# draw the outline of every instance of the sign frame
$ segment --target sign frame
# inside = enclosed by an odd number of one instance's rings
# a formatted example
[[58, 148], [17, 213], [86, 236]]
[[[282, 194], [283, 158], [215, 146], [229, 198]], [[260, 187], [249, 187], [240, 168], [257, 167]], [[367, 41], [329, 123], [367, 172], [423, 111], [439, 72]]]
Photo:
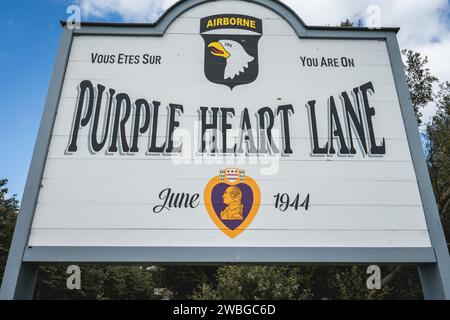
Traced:
[[301, 39], [331, 39], [376, 40], [385, 41], [392, 68], [403, 119], [431, 242], [432, 248], [251, 248], [223, 247], [219, 248], [107, 247], [42, 247], [38, 248], [28, 247], [28, 241], [41, 183], [72, 44], [74, 37], [85, 35], [106, 35], [162, 37], [173, 21], [184, 12], [210, 0], [184, 0], [176, 3], [155, 24], [105, 23], [82, 23], [81, 29], [70, 30], [66, 23], [62, 22], [63, 29], [60, 46], [58, 51], [28, 176], [0, 293], [0, 299], [32, 299], [37, 278], [38, 265], [46, 263], [89, 263], [134, 264], [144, 263], [161, 264], [186, 263], [193, 264], [240, 263], [332, 264], [414, 264], [418, 266], [424, 297], [428, 299], [450, 299], [450, 259], [422, 147], [407, 85], [400, 51], [397, 39], [398, 28], [385, 28], [375, 29], [361, 28], [317, 27], [307, 26], [297, 14], [281, 2], [274, 0], [240, 0], [263, 6], [273, 11], [286, 20]]

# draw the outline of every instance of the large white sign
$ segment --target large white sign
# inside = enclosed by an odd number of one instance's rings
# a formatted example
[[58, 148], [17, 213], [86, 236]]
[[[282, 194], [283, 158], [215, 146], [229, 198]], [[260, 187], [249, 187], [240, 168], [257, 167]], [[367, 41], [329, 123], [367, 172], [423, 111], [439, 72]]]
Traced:
[[386, 44], [383, 40], [301, 39], [285, 19], [269, 9], [253, 3], [232, 1], [220, 1], [199, 5], [185, 12], [174, 21], [162, 37], [105, 35], [81, 35], [74, 37], [28, 245], [32, 247], [306, 247], [427, 248], [431, 246]]

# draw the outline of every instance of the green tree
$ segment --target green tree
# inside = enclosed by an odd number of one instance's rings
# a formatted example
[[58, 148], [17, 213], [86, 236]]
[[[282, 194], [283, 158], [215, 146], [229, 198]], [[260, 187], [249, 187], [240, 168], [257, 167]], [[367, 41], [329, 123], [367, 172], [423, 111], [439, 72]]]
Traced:
[[353, 27], [353, 22], [351, 20], [347, 19], [346, 20], [341, 22], [340, 25], [340, 27], [346, 28]]
[[423, 57], [420, 53], [412, 50], [402, 50], [402, 54], [404, 59], [404, 67], [406, 72], [407, 82], [409, 89], [412, 103], [418, 124], [422, 124], [422, 109], [434, 100], [433, 86], [438, 80], [438, 78], [431, 74], [430, 70], [427, 66], [428, 62], [427, 56]]
[[427, 126], [426, 131], [429, 139], [427, 159], [428, 167], [441, 219], [446, 235], [447, 239], [450, 239], [450, 82], [445, 82], [440, 85], [440, 89], [436, 97], [436, 103], [438, 110], [432, 120]]
[[209, 299], [216, 300], [220, 299], [235, 300], [241, 300], [245, 299], [252, 300], [275, 299], [305, 299], [310, 297], [310, 292], [307, 285], [308, 282], [301, 267], [269, 266], [222, 266], [218, 268], [216, 284], [207, 285], [206, 288], [200, 288], [193, 294], [192, 298], [197, 299]]
[[77, 299], [81, 300], [88, 299], [105, 300], [118, 299], [123, 300], [146, 299], [160, 299], [154, 295], [155, 271], [155, 267], [127, 266], [102, 266], [80, 265], [81, 273], [81, 290], [71, 290], [67, 289], [66, 282], [69, 275], [66, 273], [67, 265], [55, 265], [51, 266], [40, 267], [38, 281], [36, 286], [35, 299], [55, 300]]
[[8, 180], [4, 179], [0, 179], [0, 284], [3, 277], [5, 267], [13, 234], [15, 224], [19, 210], [19, 204], [15, 194], [8, 198], [8, 190], [6, 187]]
[[201, 295], [203, 294], [203, 289], [207, 290], [211, 282], [215, 280], [217, 267], [211, 266], [165, 266], [163, 267], [158, 267], [155, 273], [155, 280], [158, 287], [168, 289], [172, 294], [172, 298], [177, 299], [187, 299], [198, 287], [200, 291], [197, 293]]
[[227, 299], [238, 300], [247, 299], [251, 300], [270, 299], [296, 300], [301, 299], [354, 299], [358, 300], [393, 299], [422, 299], [419, 279], [416, 267], [399, 267], [385, 266], [381, 268], [383, 278], [381, 290], [368, 290], [366, 283], [368, 276], [366, 272], [367, 266], [341, 267], [314, 266], [302, 267], [276, 266], [221, 266], [218, 270], [215, 282], [202, 289], [198, 288], [191, 298], [198, 299], [211, 299], [216, 300]]

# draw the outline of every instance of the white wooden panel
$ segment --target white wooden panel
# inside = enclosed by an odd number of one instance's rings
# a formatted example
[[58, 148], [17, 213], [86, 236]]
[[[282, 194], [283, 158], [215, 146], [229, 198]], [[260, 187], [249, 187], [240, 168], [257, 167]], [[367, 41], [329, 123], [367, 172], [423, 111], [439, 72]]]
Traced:
[[[203, 51], [198, 51], [195, 61], [180, 61], [180, 58], [173, 59], [177, 62], [168, 60], [160, 65], [126, 65], [114, 65], [98, 64], [94, 70], [91, 63], [86, 61], [72, 61], [68, 68], [69, 75], [66, 80], [78, 80], [77, 82], [88, 79], [96, 83], [105, 84], [105, 81], [113, 80], [119, 80], [128, 84], [125, 88], [114, 88], [118, 91], [134, 87], [130, 85], [136, 79], [143, 78], [146, 82], [147, 89], [155, 85], [160, 85], [167, 82], [171, 84], [173, 98], [177, 98], [179, 86], [186, 86], [186, 80], [203, 80]], [[308, 96], [313, 99], [315, 95], [323, 96], [323, 87], [312, 85], [311, 80], [318, 80], [326, 74], [327, 78], [321, 80], [326, 83], [341, 80], [345, 74], [352, 74], [352, 69], [305, 69], [300, 66], [299, 54], [295, 55], [291, 53], [285, 59], [292, 61], [290, 67], [276, 65], [280, 61], [271, 57], [261, 56], [260, 61], [266, 65], [261, 66], [260, 76], [266, 78], [285, 79], [286, 72], [292, 72], [293, 67], [298, 71], [293, 81], [286, 82], [279, 92], [289, 94], [302, 83], [306, 85]], [[386, 65], [361, 65], [357, 68], [361, 72], [359, 77], [355, 77], [352, 83], [356, 86], [373, 80], [377, 96], [382, 96], [384, 101], [395, 101], [397, 97], [392, 95], [384, 96], [391, 92], [395, 92], [390, 85], [388, 92], [384, 92], [382, 87], [383, 83], [376, 85], [380, 82], [394, 83], [389, 75], [391, 68]], [[352, 90], [350, 85], [335, 84], [334, 89], [330, 94], [341, 92], [339, 88], [343, 90]], [[192, 84], [192, 89], [207, 88], [207, 83], [200, 81]], [[150, 75], [154, 73], [168, 73], [166, 79]], [[266, 82], [262, 87], [270, 87], [272, 83]], [[76, 91], [72, 89], [72, 97], [76, 97]], [[375, 76], [368, 76], [373, 72]], [[113, 76], [110, 74], [114, 70]]]
[[[79, 53], [94, 51], [97, 49], [108, 50], [113, 50], [114, 52], [129, 53], [143, 52], [148, 53], [147, 49], [158, 48], [167, 52], [173, 52], [170, 48], [181, 50], [191, 50], [203, 52], [203, 47], [198, 48], [197, 44], [198, 40], [203, 41], [197, 30], [194, 35], [174, 34], [166, 34], [161, 38], [156, 38], [145, 36], [116, 36], [112, 37], [90, 36], [82, 36], [74, 38], [74, 47], [71, 52], [69, 59], [80, 60]], [[267, 36], [269, 42], [277, 41], [286, 43], [288, 41], [293, 42], [298, 41], [302, 46], [292, 42], [291, 46], [296, 45], [304, 52], [315, 53], [323, 52], [327, 55], [336, 51], [348, 54], [353, 52], [364, 53], [359, 56], [368, 61], [368, 57], [374, 57], [375, 61], [383, 58], [387, 65], [391, 65], [390, 64], [384, 40], [363, 40], [329, 39], [325, 40], [317, 39], [299, 39], [297, 35], [292, 34], [291, 37]], [[164, 42], [171, 42], [171, 47], [167, 49]], [[124, 43], [123, 47], [118, 48], [117, 42]], [[260, 40], [263, 41], [267, 34]], [[280, 51], [281, 54], [290, 54], [284, 53]]]
[[[115, 159], [120, 158], [131, 161], [138, 159], [156, 160], [159, 161], [164, 160], [169, 162], [176, 160], [204, 159], [214, 163], [218, 159], [230, 159], [229, 164], [239, 164], [233, 155], [221, 156], [206, 156], [196, 155], [198, 148], [193, 149], [193, 143], [198, 146], [197, 139], [191, 144], [192, 148], [188, 149], [188, 142], [193, 140], [186, 137], [182, 140], [185, 145], [184, 150], [182, 155], [166, 156], [162, 157], [159, 155], [153, 156], [144, 154], [149, 146], [148, 139], [139, 139], [140, 152], [130, 157], [124, 157], [120, 154], [116, 153], [111, 155], [106, 155], [104, 150], [103, 153], [91, 154], [87, 145], [88, 141], [87, 137], [79, 139], [80, 143], [77, 153], [71, 154], [71, 158], [85, 159], [93, 157], [99, 159]], [[353, 161], [357, 160], [372, 161], [410, 161], [411, 158], [406, 140], [400, 139], [387, 139], [386, 144], [387, 154], [383, 157], [370, 157], [364, 156], [360, 151], [357, 155], [351, 156], [330, 158], [330, 160], [339, 161]], [[311, 157], [311, 142], [309, 138], [299, 138], [291, 140], [292, 149], [296, 151], [291, 157], [284, 157], [279, 155], [271, 156], [266, 158], [273, 161], [322, 161], [324, 157]], [[49, 149], [48, 158], [63, 158], [68, 156], [65, 153], [69, 144], [69, 139], [65, 136], [53, 136], [51, 144]], [[327, 141], [326, 139], [318, 139], [321, 146], [325, 145]], [[162, 145], [166, 139], [160, 138], [157, 145]], [[280, 141], [274, 141], [277, 147], [281, 148]], [[337, 149], [338, 144], [335, 141], [334, 145]], [[381, 140], [377, 140], [377, 144], [381, 144]], [[230, 139], [229, 146], [233, 143]]]
[[[310, 161], [299, 164], [293, 161], [286, 161], [282, 166], [276, 167], [276, 172], [268, 172], [264, 169], [270, 168], [270, 164], [262, 164], [257, 167], [250, 164], [246, 164], [239, 166], [246, 171], [258, 175], [258, 180], [263, 181], [268, 180], [297, 181], [299, 176], [305, 181], [386, 181], [403, 181], [416, 182], [414, 171], [410, 162], [375, 162], [361, 161], [349, 163], [345, 161]], [[48, 159], [43, 179], [88, 179], [94, 177], [100, 180], [111, 178], [111, 171], [116, 178], [143, 179], [163, 179], [180, 181], [189, 180], [206, 180], [198, 174], [205, 169], [203, 163], [192, 164], [191, 169], [187, 170], [185, 165], [173, 165], [170, 177], [164, 169], [165, 164], [159, 161], [137, 160], [127, 162], [125, 171], [123, 161], [119, 159], [111, 160], [90, 158], [86, 159], [67, 159]], [[206, 170], [217, 174], [223, 168], [223, 164], [210, 164]]]
[[329, 230], [318, 231], [314, 230], [291, 231], [287, 230], [277, 231], [249, 230], [233, 240], [217, 230], [123, 230], [111, 229], [107, 230], [85, 229], [33, 229], [30, 236], [29, 246], [54, 246], [57, 239], [57, 246], [153, 246], [158, 243], [168, 247], [190, 247], [194, 246], [213, 247], [326, 247], [431, 247], [427, 231], [351, 231]]
[[[161, 202], [158, 198], [159, 193], [165, 188], [172, 187], [174, 191], [188, 193], [202, 193], [208, 181], [186, 180], [181, 184], [175, 180], [137, 179], [120, 179], [112, 177], [108, 179], [43, 179], [42, 184], [42, 190], [39, 199], [39, 203], [65, 203], [69, 205], [78, 203], [93, 204], [157, 204]], [[401, 181], [342, 181], [338, 183], [330, 181], [329, 183], [317, 182], [307, 182], [267, 180], [259, 182], [259, 186], [263, 195], [262, 204], [273, 204], [273, 196], [279, 193], [290, 193], [311, 194], [311, 205], [343, 206], [347, 205], [396, 205], [400, 206], [409, 205], [421, 205], [418, 189], [415, 182]], [[214, 177], [218, 173], [212, 172], [210, 176]], [[204, 203], [201, 196], [201, 203]]]
[[[72, 51], [69, 60], [71, 63], [76, 62], [84, 62], [91, 63], [92, 59], [92, 54], [99, 53], [106, 55], [119, 54], [145, 54], [160, 55], [164, 58], [161, 62], [175, 62], [181, 59], [186, 62], [199, 63], [203, 62], [204, 51], [201, 45], [204, 41], [200, 38], [193, 40], [192, 36], [177, 34], [167, 34], [163, 39], [144, 37], [121, 37], [107, 38], [83, 37], [75, 39], [76, 45]], [[329, 57], [350, 57], [354, 58], [357, 65], [362, 66], [374, 66], [379, 65], [390, 66], [390, 61], [383, 41], [362, 41], [358, 42], [358, 47], [353, 46], [349, 40], [330, 40], [325, 47], [322, 40], [302, 40], [294, 35], [290, 37], [265, 36], [260, 43], [261, 47], [268, 46], [285, 46], [293, 51], [282, 54], [292, 57], [296, 55], [298, 60], [300, 56], [306, 56], [314, 58]], [[275, 60], [275, 58], [261, 53], [265, 59]], [[123, 42], [123, 47], [117, 48], [117, 41]], [[158, 65], [147, 65], [147, 70]], [[135, 42], [137, 38], [140, 42]], [[168, 42], [172, 45], [167, 46]]]
[[[65, 229], [69, 228], [86, 229], [94, 228], [99, 229], [179, 229], [212, 230], [217, 229], [209, 217], [201, 208], [191, 212], [167, 212], [156, 215], [152, 214], [153, 205], [147, 204], [89, 204], [71, 205], [56, 203], [41, 203], [37, 211], [37, 217], [34, 222], [33, 228], [44, 229]], [[423, 231], [424, 221], [422, 206], [341, 206], [341, 211], [338, 215], [329, 206], [313, 205], [308, 211], [290, 212], [285, 213], [277, 212], [268, 205], [260, 207], [260, 213], [247, 230], [264, 230], [268, 228], [264, 220], [270, 220], [270, 230], [389, 230], [393, 231], [400, 230]]]

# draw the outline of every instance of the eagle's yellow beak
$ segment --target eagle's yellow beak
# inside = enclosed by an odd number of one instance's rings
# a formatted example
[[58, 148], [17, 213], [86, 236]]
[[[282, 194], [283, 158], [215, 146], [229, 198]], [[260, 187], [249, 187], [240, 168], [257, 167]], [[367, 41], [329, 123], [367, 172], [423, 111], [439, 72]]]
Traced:
[[227, 51], [225, 49], [221, 43], [219, 42], [211, 42], [208, 46], [208, 47], [210, 50], [211, 54], [215, 55], [216, 56], [222, 57], [226, 59], [229, 57], [230, 57], [230, 53]]

